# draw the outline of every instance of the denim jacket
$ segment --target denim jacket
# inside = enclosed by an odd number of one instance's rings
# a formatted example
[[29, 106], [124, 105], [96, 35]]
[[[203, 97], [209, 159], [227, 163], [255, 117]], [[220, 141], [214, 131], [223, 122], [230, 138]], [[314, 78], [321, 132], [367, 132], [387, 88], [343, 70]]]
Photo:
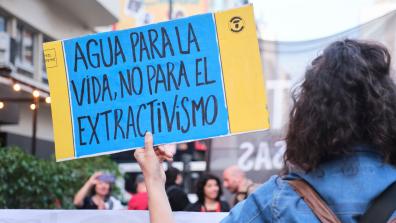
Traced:
[[[322, 197], [342, 222], [347, 223], [357, 222], [357, 217], [364, 213], [371, 201], [396, 180], [396, 167], [383, 163], [380, 155], [365, 147], [361, 146], [357, 150], [356, 154], [322, 164], [317, 170], [307, 173], [295, 171], [285, 176], [273, 176], [244, 201], [240, 203], [231, 210], [229, 215], [220, 222], [225, 223], [261, 223], [268, 222], [273, 223], [282, 222], [292, 223], [294, 222], [303, 223], [319, 222], [305, 202], [296, 193], [289, 185], [287, 180], [291, 179], [302, 178], [311, 184]], [[396, 217], [396, 212], [394, 212], [392, 218]]]

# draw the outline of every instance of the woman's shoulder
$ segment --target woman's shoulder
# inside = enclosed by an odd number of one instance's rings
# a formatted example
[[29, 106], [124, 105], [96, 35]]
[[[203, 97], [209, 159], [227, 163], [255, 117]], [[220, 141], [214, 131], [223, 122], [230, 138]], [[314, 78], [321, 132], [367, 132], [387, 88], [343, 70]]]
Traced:
[[258, 208], [262, 210], [270, 208], [272, 203], [278, 203], [275, 201], [279, 198], [280, 194], [284, 194], [286, 190], [288, 192], [291, 188], [288, 183], [288, 182], [283, 176], [275, 175], [271, 177], [270, 177], [267, 181], [257, 187], [257, 189], [245, 200], [252, 200], [247, 203], [251, 203], [257, 206], [258, 206]]
[[93, 196], [88, 196], [84, 197], [84, 198], [81, 206], [74, 206], [78, 209], [97, 209], [97, 207], [95, 203], [93, 202], [92, 197]]
[[230, 206], [229, 205], [226, 201], [220, 200], [221, 212], [228, 212], [230, 210]]
[[288, 187], [287, 181], [283, 180], [283, 178], [276, 175], [269, 178], [266, 182], [261, 185], [245, 200], [239, 203], [233, 208], [231, 210], [229, 215], [224, 219], [223, 219], [222, 223], [245, 222], [254, 222], [271, 221], [273, 214], [273, 208], [276, 207], [276, 200], [279, 196], [280, 193]]
[[198, 200], [197, 202], [189, 204], [185, 209], [185, 211], [198, 212], [201, 210], [201, 204]]

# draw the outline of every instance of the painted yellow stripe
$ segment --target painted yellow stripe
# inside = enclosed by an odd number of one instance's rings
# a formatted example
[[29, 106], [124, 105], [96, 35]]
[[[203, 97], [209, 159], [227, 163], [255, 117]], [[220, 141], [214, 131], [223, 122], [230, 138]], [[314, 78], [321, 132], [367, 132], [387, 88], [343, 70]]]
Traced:
[[269, 114], [267, 110], [267, 103], [265, 87], [260, 56], [255, 21], [254, 23], [253, 7], [249, 5], [238, 9], [215, 13], [215, 17], [218, 35], [226, 97], [229, 114], [230, 132], [235, 133], [260, 130], [269, 128]]
[[47, 72], [49, 82], [51, 101], [51, 108], [55, 142], [55, 153], [57, 161], [74, 158], [74, 145], [72, 135], [72, 126], [70, 110], [70, 104], [69, 102], [67, 80], [62, 43], [61, 41], [56, 41], [52, 42], [46, 43], [43, 46]]

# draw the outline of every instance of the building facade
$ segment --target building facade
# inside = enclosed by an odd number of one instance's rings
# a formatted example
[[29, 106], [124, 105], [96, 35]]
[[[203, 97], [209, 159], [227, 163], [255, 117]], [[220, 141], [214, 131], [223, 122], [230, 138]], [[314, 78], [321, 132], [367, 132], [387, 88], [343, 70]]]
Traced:
[[118, 1], [94, 0], [83, 1], [75, 0], [33, 0], [29, 1], [19, 0], [8, 1], [0, 0], [0, 146], [17, 146], [40, 157], [49, 158], [54, 152], [53, 134], [51, 118], [49, 90], [42, 47], [44, 42], [75, 37], [95, 32], [96, 27], [111, 25], [118, 21]]

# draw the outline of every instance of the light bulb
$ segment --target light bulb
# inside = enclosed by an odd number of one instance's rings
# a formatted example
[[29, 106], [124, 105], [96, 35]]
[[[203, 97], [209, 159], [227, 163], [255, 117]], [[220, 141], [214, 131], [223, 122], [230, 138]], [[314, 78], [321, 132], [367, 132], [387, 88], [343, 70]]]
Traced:
[[13, 87], [14, 91], [18, 91], [17, 92], [21, 90], [21, 88], [20, 84], [16, 83], [13, 85]]
[[30, 108], [31, 110], [35, 110], [36, 109], [36, 105], [34, 104], [30, 104]]
[[48, 104], [52, 103], [51, 102], [51, 98], [49, 96], [45, 98], [45, 102]]
[[34, 95], [32, 96], [36, 98], [40, 96], [40, 92], [37, 90], [35, 90], [31, 93]]

